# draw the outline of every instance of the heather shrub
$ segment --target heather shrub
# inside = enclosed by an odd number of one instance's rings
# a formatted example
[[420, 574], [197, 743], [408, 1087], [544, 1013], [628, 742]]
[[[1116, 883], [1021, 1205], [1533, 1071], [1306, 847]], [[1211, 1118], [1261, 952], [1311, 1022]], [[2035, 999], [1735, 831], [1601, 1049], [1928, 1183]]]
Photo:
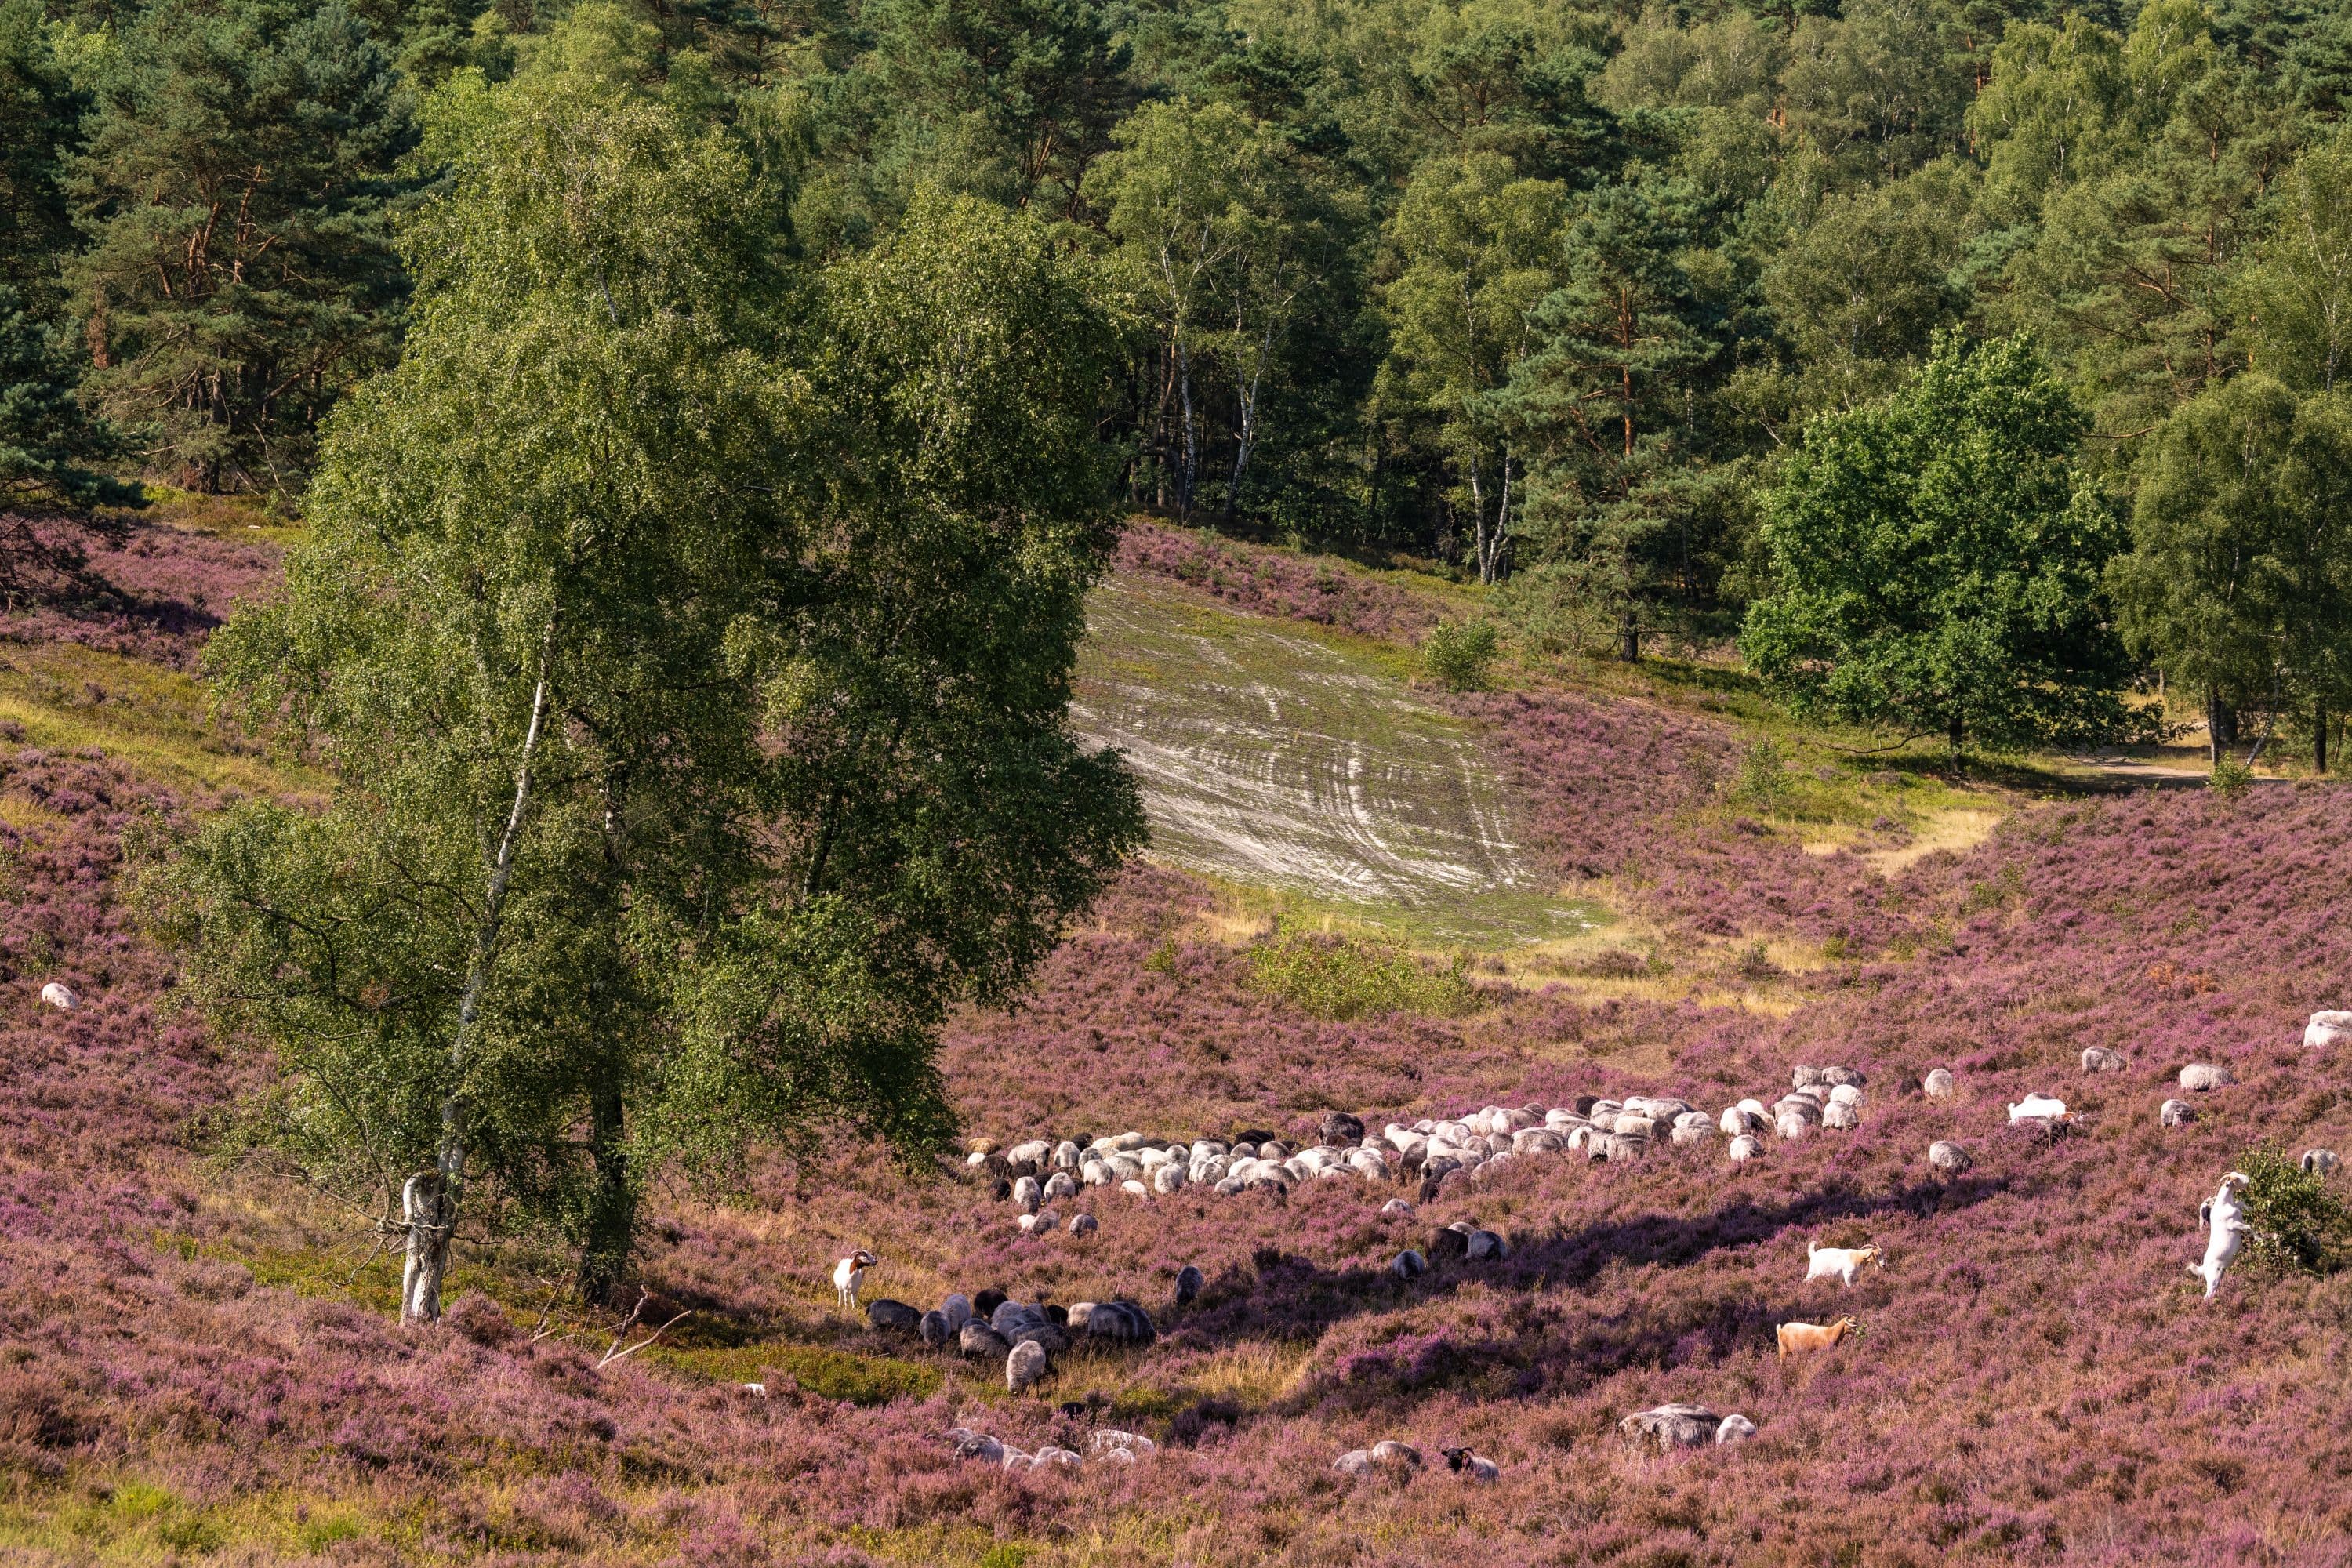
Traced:
[[2248, 1176], [2243, 1199], [2248, 1226], [2247, 1247], [2252, 1260], [2283, 1270], [2326, 1274], [2342, 1267], [2352, 1248], [2352, 1209], [2328, 1189], [2324, 1176], [2303, 1171], [2294, 1162], [2273, 1149], [2259, 1148], [2246, 1152], [2237, 1167]]
[[1480, 999], [1469, 978], [1469, 955], [1457, 952], [1446, 968], [1430, 967], [1404, 950], [1360, 938], [1314, 934], [1280, 923], [1272, 936], [1252, 952], [1252, 983], [1260, 992], [1286, 999], [1310, 1015], [1337, 1022], [1395, 1013], [1413, 1013], [1444, 1017], [1460, 1016], [1476, 1009]]
[[1491, 666], [1497, 653], [1497, 637], [1491, 624], [1480, 622], [1446, 623], [1434, 628], [1422, 645], [1422, 654], [1426, 671], [1451, 691], [1463, 692], [1485, 689]]

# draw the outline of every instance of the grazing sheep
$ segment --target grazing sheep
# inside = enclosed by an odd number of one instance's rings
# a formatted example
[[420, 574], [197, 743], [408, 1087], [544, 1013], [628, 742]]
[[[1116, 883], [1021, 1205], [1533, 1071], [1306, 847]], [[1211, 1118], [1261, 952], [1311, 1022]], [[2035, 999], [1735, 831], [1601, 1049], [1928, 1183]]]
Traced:
[[1955, 1175], [1964, 1173], [1971, 1167], [1973, 1161], [1963, 1146], [1948, 1141], [1937, 1141], [1930, 1144], [1927, 1155], [1928, 1162], [1933, 1168], [1945, 1174]]
[[1450, 1471], [1465, 1475], [1473, 1481], [1494, 1482], [1499, 1478], [1499, 1468], [1493, 1460], [1478, 1455], [1465, 1447], [1441, 1447], [1438, 1451], [1445, 1458]]
[[1466, 1258], [1469, 1244], [1467, 1222], [1458, 1222], [1454, 1226], [1432, 1231], [1427, 1248], [1427, 1255], [1431, 1259]]
[[1796, 1065], [1792, 1072], [1792, 1088], [1800, 1089], [1807, 1089], [1824, 1082], [1826, 1079], [1821, 1069], [1807, 1065]]
[[60, 982], [49, 982], [43, 986], [39, 994], [41, 1003], [60, 1011], [69, 1013], [77, 1009], [79, 1005], [78, 994], [69, 987]]
[[1045, 1182], [1042, 1190], [1042, 1199], [1048, 1201], [1075, 1196], [1078, 1190], [1078, 1184], [1067, 1171], [1056, 1170]]
[[1010, 1354], [1012, 1342], [982, 1319], [975, 1318], [964, 1324], [958, 1335], [959, 1351], [964, 1356], [978, 1359], [995, 1359]]
[[934, 1349], [943, 1348], [954, 1335], [942, 1313], [935, 1310], [922, 1313], [919, 1325], [919, 1335], [926, 1346]]
[[1751, 1116], [1744, 1108], [1737, 1105], [1724, 1109], [1717, 1124], [1721, 1132], [1727, 1137], [1736, 1138], [1769, 1125], [1762, 1116]]
[[1336, 1472], [1351, 1477], [1365, 1477], [1373, 1473], [1374, 1468], [1369, 1448], [1345, 1452], [1335, 1459], [1332, 1468]]
[[923, 1314], [909, 1305], [887, 1297], [874, 1300], [866, 1310], [869, 1323], [877, 1330], [890, 1332], [919, 1333]]
[[1035, 1139], [1013, 1146], [1005, 1151], [1004, 1156], [1008, 1163], [1016, 1169], [1034, 1172], [1044, 1169], [1050, 1158], [1054, 1145], [1050, 1140]]
[[1150, 1196], [1150, 1191], [1141, 1180], [1136, 1179], [1129, 1179], [1120, 1183], [1120, 1190], [1134, 1196], [1144, 1197]]
[[2066, 1122], [2074, 1118], [2063, 1101], [2039, 1093], [2029, 1093], [2021, 1101], [2007, 1106], [2011, 1125], [2032, 1121], [2053, 1122]]
[[1718, 1446], [1745, 1441], [1755, 1436], [1757, 1429], [1755, 1424], [1743, 1415], [1735, 1414], [1724, 1417], [1717, 1428], [1714, 1442]]
[[1043, 1345], [1034, 1341], [1024, 1341], [1013, 1345], [1008, 1352], [1006, 1365], [1006, 1380], [1009, 1392], [1017, 1395], [1024, 1393], [1045, 1376], [1050, 1368], [1050, 1358]]
[[1864, 1091], [1858, 1085], [1849, 1083], [1833, 1086], [1829, 1097], [1829, 1103], [1845, 1105], [1858, 1110], [1864, 1101]]
[[1319, 1142], [1326, 1144], [1358, 1144], [1363, 1141], [1365, 1130], [1362, 1119], [1349, 1113], [1335, 1110], [1325, 1113], [1318, 1123], [1318, 1135]]
[[1822, 1126], [1830, 1130], [1852, 1130], [1859, 1126], [1859, 1117], [1853, 1105], [1847, 1102], [1833, 1100], [1823, 1109]]
[[1409, 1444], [1391, 1439], [1375, 1443], [1370, 1452], [1374, 1467], [1406, 1475], [1416, 1473], [1423, 1468], [1424, 1460], [1419, 1450]]
[[1076, 1451], [1065, 1447], [1048, 1446], [1037, 1451], [1033, 1459], [1033, 1468], [1041, 1468], [1049, 1464], [1068, 1468], [1076, 1468], [1082, 1464], [1082, 1458]]
[[2227, 1068], [2215, 1065], [2192, 1063], [2182, 1068], [2178, 1078], [2179, 1085], [2185, 1091], [2206, 1092], [2235, 1084], [2235, 1078]]
[[1932, 1100], [1950, 1100], [1957, 1096], [1957, 1084], [1954, 1076], [1948, 1069], [1938, 1068], [1928, 1072], [1923, 1081], [1922, 1089], [1925, 1096]]
[[2304, 1045], [2308, 1047], [2327, 1047], [2352, 1042], [2352, 1011], [2323, 1011], [2311, 1014], [2304, 1037]]
[[1154, 1192], [1161, 1195], [1170, 1195], [1181, 1190], [1187, 1184], [1187, 1170], [1185, 1166], [1171, 1163], [1160, 1166], [1152, 1174], [1151, 1186]]
[[[1148, 1314], [1133, 1302], [1116, 1300], [1099, 1303], [1079, 1303], [1070, 1308], [1070, 1331], [1083, 1332], [1091, 1339], [1147, 1347], [1156, 1342], [1156, 1330]], [[1087, 1309], [1082, 1317], [1081, 1307]]]
[[1850, 1087], [1859, 1089], [1866, 1084], [1866, 1078], [1860, 1070], [1844, 1067], [1833, 1066], [1822, 1068], [1822, 1081], [1833, 1087]]
[[969, 1298], [959, 1292], [948, 1295], [942, 1301], [939, 1310], [951, 1333], [960, 1332], [963, 1324], [971, 1321], [973, 1315], [973, 1305]]
[[1784, 1110], [1777, 1119], [1777, 1131], [1780, 1137], [1786, 1141], [1801, 1140], [1811, 1131], [1812, 1121], [1793, 1110]]
[[1874, 1244], [1856, 1248], [1823, 1248], [1808, 1242], [1807, 1251], [1809, 1264], [1806, 1281], [1827, 1277], [1838, 1277], [1846, 1288], [1852, 1289], [1858, 1271], [1865, 1266], [1885, 1269], [1884, 1249]]
[[2126, 1062], [2120, 1053], [2103, 1047], [2093, 1047], [2084, 1050], [2081, 1055], [2082, 1070], [2086, 1074], [2102, 1073], [2119, 1073], [2126, 1070]]
[[833, 1274], [833, 1281], [836, 1287], [837, 1304], [852, 1311], [859, 1310], [857, 1298], [865, 1268], [878, 1266], [878, 1259], [870, 1252], [861, 1249], [838, 1261]]
[[1466, 1238], [1465, 1257], [1469, 1262], [1501, 1261], [1507, 1257], [1507, 1244], [1499, 1235], [1484, 1229], [1473, 1229]]
[[2177, 1099], [2167, 1099], [2159, 1108], [2160, 1125], [2168, 1128], [2181, 1127], [2195, 1122], [2199, 1114], [2191, 1105]]
[[1401, 1279], [1409, 1281], [1419, 1278], [1427, 1272], [1428, 1265], [1425, 1256], [1418, 1250], [1408, 1248], [1399, 1253], [1390, 1266], [1391, 1271]]
[[1385, 1215], [1410, 1215], [1414, 1212], [1414, 1205], [1404, 1198], [1391, 1198], [1382, 1206], [1381, 1213]]
[[1091, 1214], [1081, 1213], [1075, 1215], [1069, 1223], [1068, 1229], [1071, 1235], [1081, 1237], [1094, 1234], [1098, 1228], [1098, 1223]]
[[992, 1288], [982, 1290], [972, 1298], [971, 1308], [973, 1314], [984, 1320], [991, 1318], [997, 1308], [1009, 1299], [1003, 1290]]
[[1188, 1264], [1177, 1273], [1174, 1287], [1174, 1300], [1179, 1307], [1187, 1306], [1197, 1299], [1205, 1285], [1205, 1277], [1199, 1267]]
[[1082, 1163], [1081, 1148], [1076, 1142], [1065, 1140], [1055, 1146], [1051, 1162], [1057, 1172], [1066, 1173], [1077, 1171]]
[[2243, 1207], [2237, 1194], [2249, 1180], [2243, 1173], [2232, 1171], [2225, 1176], [2215, 1196], [2200, 1208], [2200, 1216], [2210, 1225], [2209, 1240], [2203, 1263], [2188, 1265], [2189, 1272], [2205, 1280], [2205, 1300], [2213, 1297], [2223, 1273], [2234, 1262], [2241, 1252], [2246, 1229]]
[[1733, 1140], [1727, 1149], [1728, 1158], [1736, 1163], [1742, 1163], [1760, 1157], [1764, 1152], [1764, 1144], [1757, 1138], [1751, 1135], [1743, 1135]]
[[2325, 1176], [2332, 1173], [2339, 1167], [2339, 1158], [2334, 1152], [2323, 1149], [2313, 1149], [2305, 1152], [2300, 1158], [2299, 1166], [2305, 1173]]
[[1094, 1432], [1089, 1438], [1088, 1453], [1097, 1458], [1106, 1458], [1114, 1453], [1126, 1453], [1131, 1456], [1148, 1456], [1156, 1451], [1156, 1444], [1150, 1439], [1137, 1433], [1113, 1428], [1103, 1428]]
[[1046, 1207], [1034, 1214], [1025, 1214], [1018, 1216], [1016, 1224], [1022, 1234], [1034, 1234], [1051, 1230], [1059, 1221], [1059, 1215], [1054, 1208]]
[[1636, 1412], [1622, 1418], [1618, 1425], [1621, 1436], [1631, 1446], [1654, 1441], [1661, 1452], [1670, 1452], [1675, 1447], [1703, 1447], [1715, 1439], [1721, 1419], [1706, 1406], [1683, 1404], [1666, 1404], [1650, 1410]]
[[1792, 1353], [1833, 1347], [1849, 1335], [1859, 1331], [1858, 1322], [1851, 1314], [1841, 1317], [1830, 1325], [1816, 1325], [1793, 1321], [1776, 1325], [1778, 1353], [1784, 1358]]
[[953, 1444], [955, 1456], [961, 1460], [974, 1460], [993, 1466], [1002, 1466], [1006, 1451], [1002, 1444], [994, 1437], [961, 1428], [954, 1428], [945, 1435]]

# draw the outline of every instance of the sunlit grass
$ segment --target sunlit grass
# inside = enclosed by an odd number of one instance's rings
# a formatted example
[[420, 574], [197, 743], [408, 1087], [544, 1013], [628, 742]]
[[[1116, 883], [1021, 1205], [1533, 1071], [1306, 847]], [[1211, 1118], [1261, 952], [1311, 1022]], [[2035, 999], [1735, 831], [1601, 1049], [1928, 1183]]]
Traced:
[[94, 746], [143, 778], [178, 789], [214, 793], [226, 790], [280, 796], [317, 794], [329, 786], [323, 772], [271, 756], [259, 742], [236, 734], [213, 716], [205, 687], [195, 678], [158, 665], [70, 643], [52, 642], [37, 645], [0, 645], [0, 721], [21, 727], [24, 742], [60, 752]]

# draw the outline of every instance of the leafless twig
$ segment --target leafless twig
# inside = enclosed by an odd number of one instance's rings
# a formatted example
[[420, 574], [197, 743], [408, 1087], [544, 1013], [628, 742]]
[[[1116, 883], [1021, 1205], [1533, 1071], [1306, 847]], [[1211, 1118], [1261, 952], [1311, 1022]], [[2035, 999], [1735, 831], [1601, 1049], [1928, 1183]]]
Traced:
[[620, 1326], [620, 1330], [597, 1364], [599, 1369], [643, 1350], [655, 1343], [670, 1329], [690, 1313], [691, 1309], [682, 1310], [667, 1321], [654, 1330], [640, 1342], [623, 1349], [622, 1343], [637, 1321], [650, 1298], [650, 1291], [641, 1291], [640, 1298]]

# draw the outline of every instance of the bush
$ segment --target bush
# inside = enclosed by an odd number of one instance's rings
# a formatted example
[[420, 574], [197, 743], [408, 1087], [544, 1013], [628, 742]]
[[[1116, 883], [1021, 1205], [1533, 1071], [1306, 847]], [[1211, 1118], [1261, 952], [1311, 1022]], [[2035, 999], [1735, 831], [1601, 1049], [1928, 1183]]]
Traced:
[[1489, 668], [1497, 654], [1497, 636], [1491, 624], [1481, 622], [1443, 624], [1432, 630], [1423, 644], [1423, 659], [1428, 673], [1454, 692], [1484, 689]]
[[1446, 969], [1429, 967], [1404, 950], [1354, 938], [1312, 934], [1278, 924], [1274, 935], [1253, 952], [1253, 984], [1260, 991], [1285, 998], [1313, 1016], [1338, 1022], [1402, 1011], [1437, 1016], [1457, 1016], [1475, 1009], [1482, 1000], [1468, 978], [1468, 954], [1457, 953]]
[[2210, 774], [2210, 787], [2216, 795], [2226, 800], [2236, 800], [2252, 782], [2254, 776], [2251, 767], [2225, 755], [2215, 762]]
[[1762, 739], [1750, 747], [1743, 759], [1740, 771], [1732, 791], [1734, 798], [1769, 813], [1785, 805], [1792, 787], [1786, 772], [1784, 756], [1773, 742]]
[[2249, 1178], [2242, 1194], [2248, 1229], [2246, 1244], [2251, 1260], [2281, 1268], [2323, 1275], [2342, 1267], [2352, 1247], [2352, 1209], [2328, 1189], [2323, 1176], [2305, 1172], [2282, 1153], [2269, 1148], [2249, 1151], [2238, 1167]]

